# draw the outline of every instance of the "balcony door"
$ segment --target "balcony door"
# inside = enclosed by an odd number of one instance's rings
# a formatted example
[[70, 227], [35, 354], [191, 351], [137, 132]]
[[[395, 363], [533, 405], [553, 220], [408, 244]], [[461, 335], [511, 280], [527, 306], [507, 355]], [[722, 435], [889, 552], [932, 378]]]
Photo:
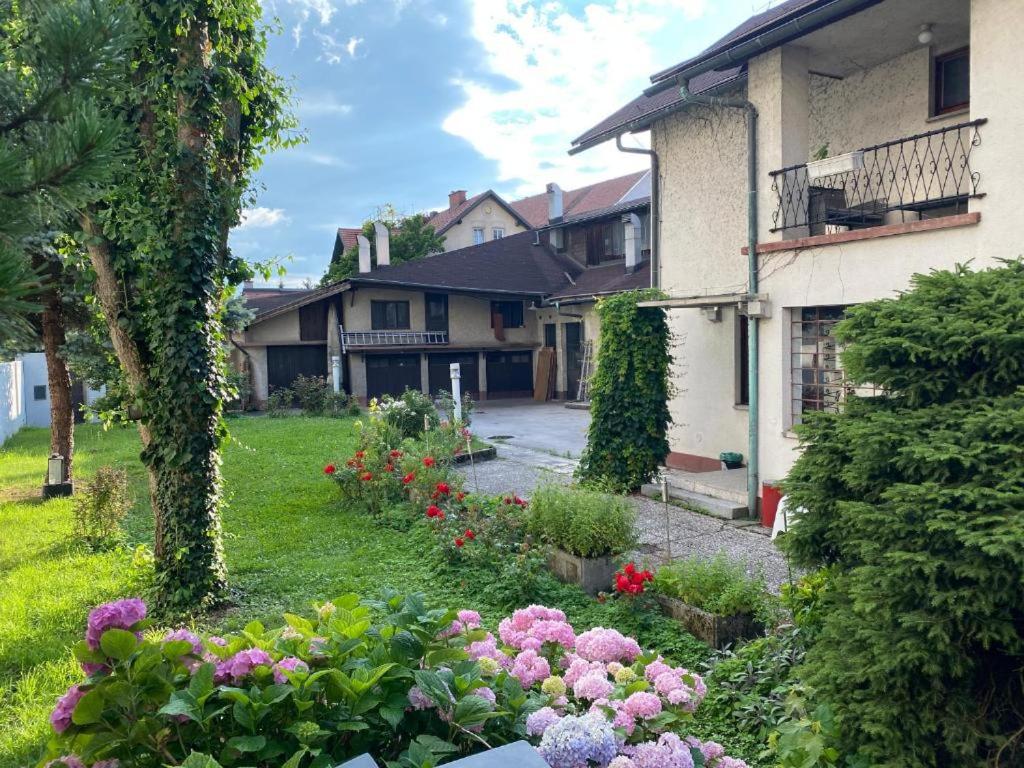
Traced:
[[425, 329], [429, 332], [443, 332], [447, 334], [449, 330], [449, 322], [448, 299], [447, 294], [425, 293]]

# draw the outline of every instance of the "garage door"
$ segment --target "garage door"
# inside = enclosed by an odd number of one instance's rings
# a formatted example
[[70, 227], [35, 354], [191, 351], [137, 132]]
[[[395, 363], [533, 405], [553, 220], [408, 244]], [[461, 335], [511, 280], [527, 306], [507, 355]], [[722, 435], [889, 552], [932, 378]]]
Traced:
[[420, 354], [405, 354], [401, 355], [365, 355], [367, 398], [378, 397], [384, 394], [399, 396], [407, 389], [419, 390], [421, 386]]
[[487, 352], [487, 387], [488, 397], [521, 397], [532, 396], [533, 386], [532, 352]]
[[289, 388], [298, 375], [323, 377], [327, 377], [327, 345], [281, 345], [267, 347], [268, 388], [270, 392], [283, 388]]
[[463, 393], [469, 393], [472, 398], [477, 399], [479, 395], [479, 374], [478, 355], [474, 353], [462, 354], [435, 354], [428, 355], [429, 384], [431, 396], [436, 396], [439, 390], [451, 391], [450, 365], [457, 362], [460, 366], [461, 380], [461, 388]]

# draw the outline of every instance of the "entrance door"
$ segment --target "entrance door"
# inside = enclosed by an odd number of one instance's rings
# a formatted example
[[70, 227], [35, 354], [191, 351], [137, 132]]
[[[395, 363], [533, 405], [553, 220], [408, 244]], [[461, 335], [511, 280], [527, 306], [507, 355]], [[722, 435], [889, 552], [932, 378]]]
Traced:
[[544, 346], [554, 349], [557, 343], [557, 325], [554, 323], [544, 323]]
[[533, 394], [533, 375], [532, 352], [487, 352], [487, 387], [488, 397], [527, 397]]
[[268, 389], [270, 393], [282, 388], [290, 388], [296, 378], [300, 375], [324, 378], [327, 376], [327, 345], [279, 345], [267, 347], [267, 371]]
[[365, 355], [367, 397], [372, 398], [387, 394], [398, 397], [407, 389], [421, 390], [420, 354], [395, 354], [393, 355]]
[[583, 354], [583, 325], [579, 322], [564, 324], [567, 387], [566, 398], [571, 400], [577, 398], [582, 370]]
[[455, 354], [449, 353], [436, 353], [428, 355], [428, 370], [430, 394], [435, 397], [440, 390], [451, 391], [450, 365], [457, 362], [460, 366], [461, 378], [461, 390], [464, 394], [468, 392], [473, 399], [479, 399], [479, 370], [478, 355], [474, 353]]

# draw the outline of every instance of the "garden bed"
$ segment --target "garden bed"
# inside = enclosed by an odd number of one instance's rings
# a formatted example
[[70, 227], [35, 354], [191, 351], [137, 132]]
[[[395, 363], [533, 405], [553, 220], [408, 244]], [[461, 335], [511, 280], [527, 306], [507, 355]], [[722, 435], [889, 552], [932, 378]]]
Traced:
[[454, 456], [452, 460], [454, 464], [464, 464], [472, 462], [480, 462], [492, 460], [497, 458], [497, 451], [494, 446], [486, 445], [478, 446], [474, 446], [473, 450], [468, 453], [460, 453]]
[[611, 588], [616, 568], [613, 558], [609, 555], [591, 558], [578, 556], [555, 547], [551, 551], [547, 560], [548, 568], [561, 582], [579, 585], [588, 595], [596, 596], [603, 591], [607, 591]]
[[758, 636], [765, 629], [749, 614], [737, 614], [730, 616], [720, 616], [688, 604], [680, 600], [655, 593], [655, 599], [667, 615], [679, 622], [686, 631], [713, 647], [720, 650], [728, 646], [735, 646], [737, 642]]

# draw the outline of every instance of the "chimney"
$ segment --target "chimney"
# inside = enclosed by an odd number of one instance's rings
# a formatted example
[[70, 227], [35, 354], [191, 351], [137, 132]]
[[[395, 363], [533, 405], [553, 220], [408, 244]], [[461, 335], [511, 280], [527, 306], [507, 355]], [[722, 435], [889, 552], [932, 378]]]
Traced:
[[546, 191], [548, 202], [548, 221], [552, 222], [561, 220], [564, 214], [563, 201], [563, 193], [560, 187], [555, 183], [550, 183], [546, 185]]
[[370, 242], [364, 235], [360, 234], [357, 238], [359, 250], [358, 262], [360, 273], [367, 273], [371, 272]]
[[389, 231], [387, 226], [380, 222], [374, 222], [376, 254], [376, 262], [378, 267], [390, 265], [389, 246]]
[[244, 280], [243, 287], [243, 291], [250, 290], [254, 289], [254, 282], [252, 279]]
[[637, 270], [640, 264], [642, 256], [642, 225], [638, 215], [632, 213], [623, 217], [624, 228], [625, 260], [626, 258], [625, 269], [627, 274], [631, 274]]
[[464, 203], [466, 202], [466, 190], [456, 190], [449, 193], [449, 210], [454, 210]]

